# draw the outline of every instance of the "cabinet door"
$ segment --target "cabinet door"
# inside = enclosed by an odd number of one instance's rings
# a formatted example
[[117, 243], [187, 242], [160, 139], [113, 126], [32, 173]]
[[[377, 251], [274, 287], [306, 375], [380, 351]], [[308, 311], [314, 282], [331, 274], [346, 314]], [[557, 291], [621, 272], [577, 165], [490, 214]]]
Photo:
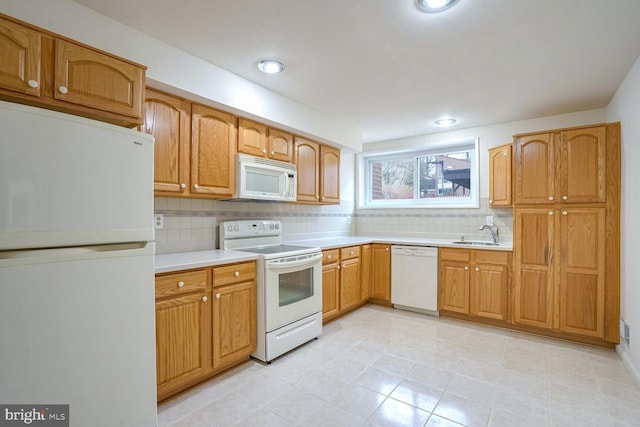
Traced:
[[289, 163], [293, 161], [293, 137], [291, 134], [275, 129], [268, 129], [267, 149], [269, 158], [280, 161], [289, 162]]
[[555, 170], [554, 161], [553, 133], [523, 136], [517, 138], [515, 145], [515, 173], [516, 183], [515, 196], [517, 204], [536, 204], [553, 202], [555, 195], [554, 190], [554, 174]]
[[241, 118], [238, 124], [238, 152], [251, 155], [262, 157], [266, 156], [267, 152], [266, 147], [266, 138], [267, 130], [266, 126]]
[[36, 31], [15, 23], [0, 18], [0, 62], [0, 88], [12, 91], [36, 96], [40, 96], [42, 83], [40, 75], [41, 69], [41, 34]]
[[556, 191], [562, 202], [573, 203], [604, 202], [605, 196], [606, 154], [605, 150], [606, 136], [606, 126], [578, 129], [562, 132], [557, 136], [558, 140], [557, 144], [559, 153], [557, 171], [557, 187]]
[[514, 322], [525, 325], [546, 328], [552, 328], [554, 276], [553, 268], [554, 256], [554, 217], [555, 213], [552, 208], [533, 208], [529, 209], [516, 209], [514, 221], [514, 245], [514, 277], [515, 281], [514, 294]]
[[322, 274], [323, 302], [323, 321], [325, 321], [336, 316], [339, 312], [339, 286], [340, 280], [339, 269], [339, 265], [336, 261], [323, 266]]
[[508, 320], [508, 266], [477, 263], [473, 267], [471, 272], [470, 301], [470, 313], [475, 316], [501, 320]]
[[340, 312], [348, 310], [359, 305], [361, 296], [360, 285], [360, 259], [357, 258], [350, 259], [341, 261], [340, 278]]
[[559, 211], [560, 249], [559, 261], [560, 265], [559, 293], [560, 307], [560, 327], [562, 331], [601, 338], [604, 336], [604, 310], [605, 288], [604, 278], [605, 268], [605, 208], [569, 208]]
[[299, 138], [295, 139], [295, 162], [297, 166], [297, 201], [302, 202], [318, 202], [319, 198], [319, 170], [320, 144]]
[[143, 96], [144, 86], [144, 70], [139, 67], [104, 54], [58, 39], [56, 42], [54, 88], [54, 98], [65, 101], [123, 115], [142, 119]]
[[210, 195], [216, 197], [232, 196], [235, 188], [235, 174], [236, 134], [235, 117], [230, 114], [226, 113], [200, 105], [194, 104], [192, 108], [191, 170], [191, 192], [203, 195]]
[[157, 195], [177, 195], [188, 191], [189, 183], [189, 150], [191, 131], [191, 104], [187, 101], [147, 88], [146, 93], [143, 132], [150, 134], [155, 137], [154, 154], [154, 189]]
[[512, 202], [511, 173], [512, 175], [512, 144], [501, 146], [489, 150], [489, 202], [490, 206], [511, 206]]
[[340, 204], [340, 192], [339, 188], [340, 180], [340, 150], [330, 147], [322, 145], [320, 149], [320, 202], [327, 204]]
[[361, 246], [361, 282], [360, 286], [361, 292], [361, 302], [367, 302], [371, 296], [372, 290], [372, 245], [368, 244]]
[[156, 352], [158, 397], [160, 401], [174, 391], [196, 379], [205, 373], [207, 366], [206, 338], [210, 331], [208, 323], [211, 308], [210, 303], [204, 292], [168, 299], [156, 303]]
[[439, 286], [438, 309], [466, 314], [469, 314], [469, 263], [464, 261], [441, 260], [439, 264]]
[[250, 355], [256, 349], [256, 281], [250, 281], [232, 285], [213, 288], [213, 309], [212, 326], [213, 334], [212, 347], [213, 368], [217, 369], [230, 364]]
[[386, 244], [372, 244], [373, 282], [372, 297], [378, 299], [390, 302], [391, 294], [391, 256], [390, 245]]

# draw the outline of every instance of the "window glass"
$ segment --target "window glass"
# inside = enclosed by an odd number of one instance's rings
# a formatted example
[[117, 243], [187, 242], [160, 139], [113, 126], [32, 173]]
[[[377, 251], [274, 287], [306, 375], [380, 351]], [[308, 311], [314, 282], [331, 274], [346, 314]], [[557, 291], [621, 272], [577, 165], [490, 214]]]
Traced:
[[424, 207], [432, 206], [443, 207], [478, 207], [478, 190], [477, 141], [470, 141], [465, 144], [440, 145], [436, 150], [425, 147], [420, 147], [413, 150], [399, 153], [379, 152], [361, 154], [359, 163], [361, 180], [359, 200], [360, 207], [409, 207], [413, 206]]

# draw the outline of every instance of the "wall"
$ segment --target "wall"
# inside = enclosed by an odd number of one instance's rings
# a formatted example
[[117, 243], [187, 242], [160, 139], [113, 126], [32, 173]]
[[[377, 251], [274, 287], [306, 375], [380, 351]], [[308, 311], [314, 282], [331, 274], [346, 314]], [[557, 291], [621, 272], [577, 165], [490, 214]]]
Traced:
[[70, 0], [0, 0], [0, 12], [147, 66], [147, 79], [151, 85], [208, 105], [248, 117], [327, 143], [356, 151], [361, 149], [361, 135], [356, 130], [299, 103], [262, 87], [216, 66], [108, 18]]
[[495, 223], [499, 228], [502, 241], [512, 241], [513, 235], [512, 208], [488, 208], [488, 149], [511, 142], [514, 134], [606, 122], [606, 109], [595, 109], [586, 111], [460, 130], [364, 144], [363, 152], [371, 152], [437, 144], [448, 141], [457, 141], [479, 138], [480, 205], [479, 209], [380, 209], [356, 208], [355, 215], [357, 235], [388, 235], [399, 234], [416, 236], [427, 235], [444, 238], [459, 238], [462, 234], [471, 238], [486, 239], [488, 233], [477, 229], [484, 224], [486, 215], [493, 215]]
[[637, 255], [640, 251], [640, 223], [637, 216], [640, 211], [640, 193], [637, 188], [640, 181], [640, 115], [640, 57], [631, 69], [612, 100], [607, 109], [607, 121], [621, 121], [622, 151], [621, 248], [621, 317], [630, 325], [630, 348], [623, 343], [618, 346], [618, 351], [634, 374], [638, 382], [640, 382], [640, 334], [636, 331], [640, 330], [640, 313], [638, 306], [640, 299], [640, 273], [634, 264], [637, 260]]

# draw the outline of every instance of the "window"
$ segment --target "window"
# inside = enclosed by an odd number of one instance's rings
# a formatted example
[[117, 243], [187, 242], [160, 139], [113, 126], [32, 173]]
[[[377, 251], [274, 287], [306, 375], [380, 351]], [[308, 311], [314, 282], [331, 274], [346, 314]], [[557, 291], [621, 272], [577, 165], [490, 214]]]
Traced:
[[431, 207], [478, 207], [478, 179], [477, 140], [418, 147], [409, 151], [395, 152], [374, 152], [361, 154], [359, 165], [360, 170], [359, 203], [360, 207]]

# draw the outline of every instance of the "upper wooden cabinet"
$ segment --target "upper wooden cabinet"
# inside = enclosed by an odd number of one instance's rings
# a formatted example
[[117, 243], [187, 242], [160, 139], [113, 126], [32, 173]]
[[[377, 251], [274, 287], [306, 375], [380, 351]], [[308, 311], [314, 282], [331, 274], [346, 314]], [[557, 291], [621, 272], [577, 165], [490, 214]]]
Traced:
[[267, 126], [246, 119], [240, 118], [238, 126], [238, 152], [279, 161], [292, 162], [293, 158], [293, 136], [285, 132], [275, 129], [268, 128]]
[[41, 33], [32, 29], [8, 20], [0, 18], [0, 59], [0, 85], [2, 89], [30, 95], [39, 96], [42, 88], [41, 75]]
[[599, 126], [571, 129], [562, 131], [515, 136], [515, 204], [581, 203], [596, 203], [605, 202], [606, 126]]
[[139, 126], [143, 121], [143, 105], [145, 74], [145, 67], [63, 37], [4, 15], [0, 15], [0, 95], [1, 99], [57, 110], [130, 127]]
[[489, 203], [490, 207], [507, 206], [512, 206], [512, 143], [489, 149]]
[[319, 172], [320, 150], [320, 144], [300, 138], [295, 138], [295, 162], [297, 166], [297, 202], [308, 202], [315, 203], [319, 202]]
[[60, 100], [136, 118], [142, 118], [142, 104], [144, 89], [144, 71], [139, 67], [104, 54], [58, 39], [56, 40], [55, 61], [54, 97]]
[[293, 162], [293, 135], [276, 129], [268, 128], [267, 143], [267, 156], [274, 160], [289, 162]]
[[340, 204], [339, 181], [340, 153], [338, 149], [300, 138], [295, 137], [295, 157], [294, 162], [297, 166], [297, 202], [328, 204]]
[[190, 192], [194, 194], [221, 197], [232, 197], [235, 187], [236, 120], [233, 115], [204, 106], [195, 104], [192, 107], [191, 165], [191, 185]]
[[238, 152], [240, 153], [262, 157], [266, 156], [267, 152], [266, 146], [267, 136], [267, 126], [246, 119], [240, 118], [238, 122]]
[[320, 150], [320, 203], [327, 204], [340, 204], [340, 190], [339, 186], [340, 182], [340, 178], [339, 174], [340, 170], [340, 150], [329, 146], [321, 145]]
[[141, 131], [155, 136], [154, 157], [154, 191], [157, 196], [175, 196], [189, 193], [189, 175], [191, 131], [191, 103], [179, 98], [147, 88], [146, 92], [144, 124]]

